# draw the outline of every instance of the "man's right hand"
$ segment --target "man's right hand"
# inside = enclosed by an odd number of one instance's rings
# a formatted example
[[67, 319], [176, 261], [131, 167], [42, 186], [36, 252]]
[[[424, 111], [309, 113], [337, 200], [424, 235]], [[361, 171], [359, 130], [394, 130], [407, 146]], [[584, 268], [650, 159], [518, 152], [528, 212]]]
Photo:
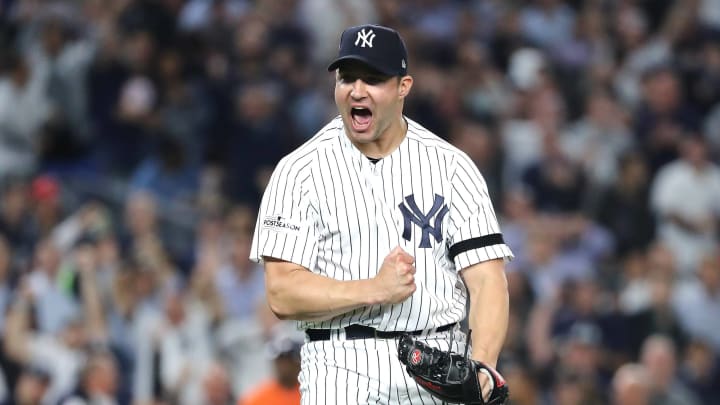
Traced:
[[378, 287], [383, 293], [383, 303], [392, 304], [396, 304], [402, 302], [415, 292], [416, 288], [414, 275], [416, 271], [414, 265], [414, 258], [398, 246], [389, 253], [385, 258], [382, 265], [374, 279]]

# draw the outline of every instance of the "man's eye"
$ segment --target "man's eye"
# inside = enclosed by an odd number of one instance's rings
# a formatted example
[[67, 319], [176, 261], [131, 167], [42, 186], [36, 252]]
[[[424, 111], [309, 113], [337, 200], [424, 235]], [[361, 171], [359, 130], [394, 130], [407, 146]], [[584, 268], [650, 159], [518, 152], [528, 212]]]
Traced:
[[376, 85], [381, 83], [385, 81], [386, 79], [382, 77], [372, 76], [366, 77], [354, 76], [344, 75], [339, 78], [344, 83], [353, 83], [359, 79], [365, 83], [369, 85]]
[[371, 85], [374, 85], [382, 83], [384, 80], [383, 78], [377, 77], [368, 77], [363, 79], [364, 82]]

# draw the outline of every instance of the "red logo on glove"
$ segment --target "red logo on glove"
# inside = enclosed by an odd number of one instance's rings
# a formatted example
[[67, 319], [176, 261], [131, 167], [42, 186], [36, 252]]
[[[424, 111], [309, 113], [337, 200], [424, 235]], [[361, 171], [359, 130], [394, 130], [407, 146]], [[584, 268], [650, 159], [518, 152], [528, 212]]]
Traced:
[[429, 381], [423, 380], [422, 378], [418, 377], [413, 377], [416, 382], [420, 385], [425, 387], [436, 392], [443, 392], [445, 391], [443, 387], [439, 385], [433, 383]]
[[410, 361], [412, 365], [417, 365], [421, 363], [422, 359], [422, 353], [417, 349], [416, 349], [411, 352], [410, 357]]

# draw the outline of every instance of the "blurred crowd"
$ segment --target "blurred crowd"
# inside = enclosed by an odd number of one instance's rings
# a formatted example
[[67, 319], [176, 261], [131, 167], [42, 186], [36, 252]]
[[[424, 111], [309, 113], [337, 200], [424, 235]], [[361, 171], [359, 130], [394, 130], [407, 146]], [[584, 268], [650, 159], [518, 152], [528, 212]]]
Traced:
[[335, 53], [340, 32], [347, 26], [374, 21], [398, 29], [407, 41], [415, 84], [405, 114], [465, 151], [483, 172], [514, 259], [507, 267], [511, 300], [510, 330], [499, 364], [511, 387], [513, 405], [635, 404], [719, 404], [720, 396], [720, 0], [0, 0], [0, 400], [0, 404], [204, 405], [297, 403], [297, 330], [274, 317], [265, 304], [263, 268], [247, 260], [257, 206], [273, 165], [336, 114], [332, 97], [333, 75], [324, 69]]

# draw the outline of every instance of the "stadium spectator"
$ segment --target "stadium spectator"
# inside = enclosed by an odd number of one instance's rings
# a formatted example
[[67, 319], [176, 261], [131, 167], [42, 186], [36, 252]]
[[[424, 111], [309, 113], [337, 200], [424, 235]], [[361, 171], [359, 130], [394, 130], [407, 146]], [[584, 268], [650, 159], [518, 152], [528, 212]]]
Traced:
[[220, 364], [212, 364], [203, 378], [203, 398], [201, 403], [208, 405], [233, 405], [234, 403], [233, 399], [234, 395], [231, 389], [232, 387], [228, 374], [224, 366]]
[[713, 346], [716, 352], [720, 349], [720, 338], [717, 333], [718, 321], [717, 316], [720, 312], [720, 262], [716, 252], [712, 252], [704, 257], [695, 276], [678, 285], [673, 295], [673, 306], [681, 326], [686, 333], [695, 338], [705, 341]]
[[660, 335], [653, 335], [646, 339], [641, 350], [641, 362], [647, 369], [652, 382], [652, 396], [651, 403], [656, 404], [678, 405], [685, 404], [690, 405], [699, 404], [697, 398], [689, 391], [685, 385], [678, 380], [676, 367], [677, 361], [676, 351], [673, 342], [667, 337]]
[[618, 158], [618, 172], [612, 183], [600, 191], [594, 202], [590, 201], [592, 216], [597, 222], [611, 233], [615, 242], [615, 254], [621, 258], [634, 251], [644, 250], [653, 239], [655, 232], [655, 219], [649, 206], [650, 192], [648, 183], [649, 177], [647, 162], [642, 154], [635, 152], [628, 152]]
[[708, 404], [720, 401], [720, 387], [717, 383], [720, 379], [720, 361], [711, 346], [700, 340], [694, 340], [687, 345], [679, 369], [679, 373], [681, 380], [685, 382], [692, 392], [697, 394], [703, 404]]
[[613, 378], [612, 385], [612, 405], [651, 405], [651, 379], [645, 367], [636, 363], [627, 363], [617, 369]]
[[20, 373], [18, 380], [13, 384], [14, 388], [5, 400], [1, 402], [4, 405], [14, 405], [18, 404], [29, 405], [42, 405], [51, 383], [51, 375], [45, 370], [38, 366], [34, 367], [30, 366], [24, 368]]
[[[709, 159], [707, 145], [700, 136], [693, 135], [684, 138], [680, 145], [681, 158], [662, 168], [653, 181], [651, 196], [651, 206], [658, 218], [658, 236], [673, 252], [681, 276], [688, 276], [695, 272], [702, 256], [712, 250], [716, 244], [718, 215], [720, 215], [720, 167]], [[692, 195], [693, 199], [688, 199], [687, 195]]]
[[93, 404], [114, 405], [119, 404], [116, 397], [118, 385], [118, 372], [115, 360], [110, 353], [91, 353], [80, 373], [79, 381], [76, 388], [68, 395], [57, 403], [60, 405], [89, 405]]
[[297, 377], [300, 371], [300, 352], [301, 340], [297, 337], [287, 336], [279, 333], [268, 342], [267, 353], [273, 361], [274, 371], [272, 379], [263, 383], [238, 401], [238, 405], [300, 405], [300, 392]]
[[[0, 80], [0, 173], [7, 175], [30, 175], [37, 168], [42, 140], [40, 139], [42, 127], [49, 118], [51, 111], [50, 102], [38, 78], [39, 73], [32, 71], [26, 58], [16, 52], [5, 56], [4, 70], [5, 74]], [[16, 111], [25, 111], [17, 115]]]
[[627, 123], [628, 118], [614, 98], [605, 91], [595, 90], [587, 96], [585, 109], [581, 118], [570, 125], [561, 135], [559, 141], [560, 147], [566, 156], [582, 167], [591, 187], [597, 189], [607, 185], [613, 180], [619, 177], [617, 167], [620, 156], [627, 152], [635, 143]]

